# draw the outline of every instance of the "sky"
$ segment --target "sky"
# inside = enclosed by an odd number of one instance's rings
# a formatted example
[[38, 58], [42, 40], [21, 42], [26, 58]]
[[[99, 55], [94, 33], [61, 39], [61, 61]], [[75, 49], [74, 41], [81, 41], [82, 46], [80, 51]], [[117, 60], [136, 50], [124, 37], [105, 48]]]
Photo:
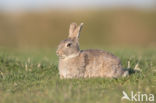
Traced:
[[103, 7], [101, 8], [116, 7], [131, 7], [144, 8], [148, 8], [156, 6], [156, 0], [0, 0], [0, 9], [3, 10], [18, 10], [35, 9], [52, 8], [96, 8]]

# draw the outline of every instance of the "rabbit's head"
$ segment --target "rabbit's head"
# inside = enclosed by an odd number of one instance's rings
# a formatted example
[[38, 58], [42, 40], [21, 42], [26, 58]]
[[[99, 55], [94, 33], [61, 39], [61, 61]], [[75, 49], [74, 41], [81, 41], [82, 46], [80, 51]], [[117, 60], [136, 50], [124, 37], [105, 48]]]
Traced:
[[83, 23], [81, 23], [78, 27], [76, 23], [72, 23], [71, 25], [70, 23], [69, 34], [68, 38], [60, 42], [60, 43], [56, 52], [56, 53], [59, 57], [63, 59], [64, 58], [74, 56], [78, 54], [79, 54], [80, 51], [79, 46], [79, 39], [80, 31], [83, 25]]

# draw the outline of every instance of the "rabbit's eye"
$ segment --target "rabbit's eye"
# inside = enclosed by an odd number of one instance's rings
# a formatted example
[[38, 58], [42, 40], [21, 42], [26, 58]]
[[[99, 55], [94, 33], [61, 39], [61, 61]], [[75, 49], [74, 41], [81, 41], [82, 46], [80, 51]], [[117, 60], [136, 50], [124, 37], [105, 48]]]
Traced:
[[71, 47], [71, 45], [73, 44], [69, 43], [68, 42], [67, 47]]

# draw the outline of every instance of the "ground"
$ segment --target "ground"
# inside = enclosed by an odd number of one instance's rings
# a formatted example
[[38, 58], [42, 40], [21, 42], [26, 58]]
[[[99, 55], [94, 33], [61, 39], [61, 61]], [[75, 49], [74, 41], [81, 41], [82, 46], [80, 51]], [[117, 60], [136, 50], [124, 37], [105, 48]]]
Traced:
[[63, 80], [59, 79], [57, 63], [58, 60], [55, 54], [55, 50], [50, 49], [42, 50], [31, 50], [27, 51], [21, 50], [7, 49], [1, 48], [0, 51], [0, 103], [121, 103], [119, 102], [127, 103], [131, 102], [127, 100], [121, 100], [122, 95], [123, 97], [122, 91], [125, 91], [129, 95], [132, 90], [135, 93], [139, 92], [149, 94], [156, 94], [156, 49], [119, 49], [108, 49], [108, 51], [112, 52], [121, 59], [122, 64], [124, 68], [127, 68], [129, 60], [129, 67], [133, 70], [137, 63], [141, 71], [137, 73], [132, 74], [128, 77], [116, 79], [97, 78], [81, 79], [73, 79]]

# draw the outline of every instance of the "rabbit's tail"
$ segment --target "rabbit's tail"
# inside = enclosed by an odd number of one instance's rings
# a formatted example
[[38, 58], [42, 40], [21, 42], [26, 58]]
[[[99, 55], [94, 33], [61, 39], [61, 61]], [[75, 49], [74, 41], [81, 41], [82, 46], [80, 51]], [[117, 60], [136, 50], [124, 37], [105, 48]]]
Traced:
[[129, 70], [127, 69], [123, 69], [124, 71], [122, 75], [122, 77], [126, 77], [129, 76]]

